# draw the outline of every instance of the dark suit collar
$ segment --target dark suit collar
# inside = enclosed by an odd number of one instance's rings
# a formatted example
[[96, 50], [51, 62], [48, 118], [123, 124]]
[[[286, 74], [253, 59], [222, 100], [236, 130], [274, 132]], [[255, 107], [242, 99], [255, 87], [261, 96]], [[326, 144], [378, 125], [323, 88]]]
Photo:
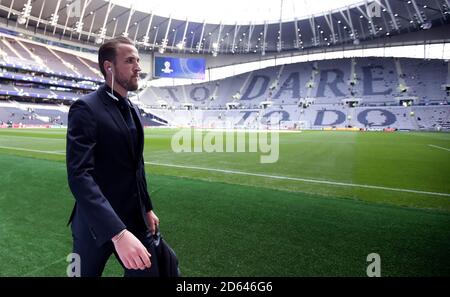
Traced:
[[127, 105], [131, 106], [129, 99], [127, 97], [123, 97], [116, 91], [114, 89], [113, 93], [111, 89], [107, 84], [103, 84], [98, 88], [97, 93], [99, 95], [106, 101], [105, 104], [113, 103], [117, 103], [118, 101], [114, 98], [107, 93], [109, 93], [114, 95], [119, 101], [119, 102], [129, 104]]
[[106, 105], [112, 104], [113, 100], [107, 95], [106, 90], [106, 84], [103, 84], [98, 88], [96, 92], [97, 92], [98, 97], [102, 99], [103, 103]]
[[111, 87], [106, 84], [104, 84], [106, 96], [107, 95], [113, 102], [121, 104], [128, 104], [131, 108], [131, 103], [127, 97], [124, 97], [120, 95], [117, 91], [111, 89]]

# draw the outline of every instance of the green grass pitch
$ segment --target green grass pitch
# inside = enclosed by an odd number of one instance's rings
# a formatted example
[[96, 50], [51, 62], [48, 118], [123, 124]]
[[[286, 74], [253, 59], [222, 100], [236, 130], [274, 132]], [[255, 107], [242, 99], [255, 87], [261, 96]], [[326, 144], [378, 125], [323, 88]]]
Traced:
[[[146, 129], [144, 154], [149, 185], [164, 236], [179, 256], [181, 270], [184, 276], [365, 276], [370, 252], [381, 255], [381, 276], [450, 276], [450, 134], [442, 133], [322, 132], [280, 133], [279, 162], [263, 164], [259, 162], [261, 153], [174, 153], [171, 148], [171, 138], [178, 130], [160, 129]], [[71, 233], [66, 224], [74, 200], [67, 186], [65, 163], [65, 129], [27, 130], [2, 129], [0, 135], [0, 276], [65, 276], [67, 266], [66, 257], [71, 251]], [[122, 271], [113, 256], [105, 269], [104, 276], [122, 276]]]

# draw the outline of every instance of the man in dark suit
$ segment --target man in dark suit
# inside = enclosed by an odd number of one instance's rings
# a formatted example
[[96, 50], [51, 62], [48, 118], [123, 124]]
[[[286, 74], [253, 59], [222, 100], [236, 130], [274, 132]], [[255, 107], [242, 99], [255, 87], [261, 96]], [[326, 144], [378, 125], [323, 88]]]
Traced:
[[151, 257], [154, 252], [152, 237], [159, 223], [159, 219], [154, 213], [147, 187], [145, 176], [143, 155], [144, 137], [143, 130], [138, 111], [127, 98], [127, 92], [138, 90], [138, 78], [141, 71], [138, 52], [130, 39], [122, 37], [106, 41], [100, 48], [98, 56], [100, 69], [105, 78], [105, 84], [96, 91], [81, 98], [72, 104], [68, 118], [67, 147], [67, 159], [68, 183], [76, 201], [70, 220], [73, 237], [73, 252], [80, 256], [81, 276], [100, 276], [109, 257], [114, 253], [124, 268], [124, 276], [158, 276], [158, 271], [156, 257]]

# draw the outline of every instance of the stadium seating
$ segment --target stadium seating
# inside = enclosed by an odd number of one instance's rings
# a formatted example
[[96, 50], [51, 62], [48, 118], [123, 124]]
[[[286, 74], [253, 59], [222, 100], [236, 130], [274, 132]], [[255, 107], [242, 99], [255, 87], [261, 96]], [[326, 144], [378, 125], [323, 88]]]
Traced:
[[380, 104], [395, 103], [398, 98], [417, 98], [420, 102], [425, 103], [441, 101], [447, 96], [441, 87], [445, 82], [447, 75], [447, 63], [437, 60], [380, 58], [355, 58], [355, 70], [351, 79], [351, 67], [352, 59], [341, 59], [302, 63], [273, 67], [247, 73], [217, 81], [187, 86], [151, 87], [141, 96], [146, 104], [153, 106], [159, 106], [161, 101], [175, 107], [182, 107], [187, 103], [203, 108], [206, 106], [216, 108], [225, 108], [227, 102], [236, 101], [235, 94], [240, 94], [239, 103], [246, 108], [257, 106], [263, 101], [269, 100], [277, 104], [297, 104], [300, 98], [314, 97], [316, 103], [328, 104], [339, 103], [344, 99], [362, 99], [364, 104]]
[[[217, 127], [237, 127], [242, 128], [268, 126], [273, 128], [281, 127], [280, 122], [304, 122], [308, 127], [320, 129], [326, 126], [367, 128], [426, 129], [445, 128], [449, 119], [450, 109], [448, 96], [442, 87], [446, 83], [448, 64], [440, 60], [430, 60], [403, 58], [382, 58], [370, 57], [366, 58], [340, 59], [301, 63], [272, 67], [246, 73], [220, 80], [199, 84], [164, 87], [150, 87], [143, 91], [140, 97], [143, 102], [150, 107], [150, 111], [176, 126]], [[237, 104], [237, 110], [226, 110], [229, 103]], [[411, 104], [402, 105], [403, 100], [410, 100]], [[353, 107], [348, 102], [357, 102]], [[264, 103], [266, 108], [260, 108]]]
[[0, 123], [5, 124], [9, 123], [13, 124], [28, 125], [67, 125], [67, 108], [59, 106], [44, 104], [23, 104], [16, 102], [12, 102], [8, 103], [2, 103], [0, 106]]
[[[168, 125], [186, 127], [271, 129], [299, 127], [315, 129], [351, 127], [373, 129], [390, 128], [412, 130], [450, 130], [450, 116], [449, 98], [442, 86], [446, 84], [448, 65], [441, 60], [430, 60], [403, 58], [385, 58], [369, 57], [316, 61], [271, 67], [205, 83], [179, 86], [149, 87], [142, 91], [139, 97], [145, 126]], [[94, 83], [101, 81], [94, 62], [60, 51], [48, 49], [46, 47], [10, 39], [2, 39], [0, 45], [3, 53], [7, 55], [7, 62], [23, 62], [28, 67], [37, 67], [36, 56], [55, 68], [51, 70], [44, 66], [43, 76], [38, 76], [14, 72], [14, 67], [1, 71], [0, 95], [58, 100], [69, 103], [97, 87]], [[67, 113], [44, 109], [35, 109], [35, 114], [42, 114], [42, 118], [57, 119], [62, 123], [67, 123]], [[36, 118], [7, 118], [8, 114], [23, 114], [10, 106], [2, 115], [2, 122], [24, 120], [28, 123], [43, 122]], [[410, 100], [412, 104], [402, 105], [402, 100]], [[357, 102], [353, 107], [349, 102]], [[83, 77], [86, 81], [75, 79]]]

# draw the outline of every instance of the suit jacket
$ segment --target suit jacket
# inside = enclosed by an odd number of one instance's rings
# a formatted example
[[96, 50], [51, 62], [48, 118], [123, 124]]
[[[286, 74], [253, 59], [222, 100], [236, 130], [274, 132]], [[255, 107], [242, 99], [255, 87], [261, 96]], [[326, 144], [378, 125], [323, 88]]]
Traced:
[[83, 97], [72, 104], [68, 117], [67, 146], [66, 160], [69, 186], [76, 200], [69, 222], [77, 218], [77, 225], [81, 228], [88, 228], [97, 246], [101, 246], [124, 228], [133, 229], [148, 229], [148, 223], [145, 213], [152, 209], [151, 199], [148, 193], [144, 170], [143, 151], [144, 138], [142, 125], [139, 118], [139, 111], [133, 106], [131, 110], [137, 129], [138, 135], [137, 148], [134, 147], [131, 134], [115, 102], [105, 92], [106, 88], [103, 84], [98, 90]]

